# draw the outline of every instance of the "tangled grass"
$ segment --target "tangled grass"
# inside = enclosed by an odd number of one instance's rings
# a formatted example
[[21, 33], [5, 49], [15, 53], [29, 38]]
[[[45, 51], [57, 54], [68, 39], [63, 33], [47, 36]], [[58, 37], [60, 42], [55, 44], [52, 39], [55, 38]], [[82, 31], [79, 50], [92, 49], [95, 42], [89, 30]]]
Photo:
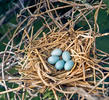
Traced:
[[[99, 63], [105, 63], [107, 66], [109, 63], [107, 62], [109, 54], [97, 49], [96, 46], [96, 38], [109, 35], [109, 33], [101, 34], [99, 32], [99, 27], [97, 23], [97, 19], [98, 13], [100, 8], [104, 8], [105, 6], [101, 0], [100, 5], [96, 3], [92, 5], [84, 4], [80, 2], [71, 2], [59, 0], [54, 1], [50, 0], [46, 0], [31, 6], [23, 9], [18, 16], [19, 18], [23, 18], [23, 20], [18, 27], [14, 33], [13, 37], [8, 43], [4, 52], [0, 52], [3, 53], [2, 69], [2, 73], [1, 84], [5, 87], [5, 91], [1, 92], [0, 93], [1, 94], [7, 93], [8, 100], [9, 98], [9, 92], [13, 92], [13, 90], [16, 95], [16, 92], [22, 89], [27, 91], [32, 98], [39, 93], [44, 93], [47, 88], [53, 91], [56, 100], [58, 100], [58, 96], [57, 91], [64, 94], [64, 98], [67, 100], [70, 100], [74, 94], [78, 94], [79, 99], [84, 100], [84, 99], [91, 100], [95, 100], [99, 97], [103, 96], [106, 97], [105, 94], [107, 90], [105, 85], [109, 83], [104, 80], [109, 77], [109, 67], [104, 67]], [[46, 61], [50, 55], [50, 52], [55, 48], [60, 48], [63, 50], [68, 50], [71, 54], [71, 56], [75, 64], [71, 71], [58, 71], [51, 65]], [[84, 19], [86, 22], [89, 29], [83, 30], [82, 28], [75, 30], [74, 28], [77, 23]], [[20, 76], [16, 77], [12, 76], [7, 76], [5, 70], [11, 70], [12, 67], [16, 67], [14, 68], [17, 69]], [[91, 25], [89, 21], [86, 16], [94, 10], [96, 10], [94, 17], [94, 25]], [[5, 81], [12, 82], [18, 84], [18, 88], [8, 89]], [[36, 22], [40, 20], [44, 24], [34, 34], [34, 28], [35, 30], [34, 23]], [[22, 38], [19, 44], [14, 46], [13, 43], [14, 39], [18, 36], [19, 33], [22, 33]], [[72, 8], [63, 15], [59, 16], [57, 12], [61, 9], [70, 8], [68, 7]], [[63, 17], [69, 15], [70, 18], [64, 25], [61, 19]], [[54, 2], [58, 1], [67, 5], [56, 7], [54, 6]], [[38, 8], [31, 14], [30, 8], [34, 7]], [[24, 100], [25, 95], [23, 92], [22, 96], [22, 100]], [[28, 16], [23, 15], [24, 12], [28, 12]], [[7, 63], [12, 64], [11, 68], [9, 65], [5, 65]], [[34, 90], [35, 94], [32, 94]]]

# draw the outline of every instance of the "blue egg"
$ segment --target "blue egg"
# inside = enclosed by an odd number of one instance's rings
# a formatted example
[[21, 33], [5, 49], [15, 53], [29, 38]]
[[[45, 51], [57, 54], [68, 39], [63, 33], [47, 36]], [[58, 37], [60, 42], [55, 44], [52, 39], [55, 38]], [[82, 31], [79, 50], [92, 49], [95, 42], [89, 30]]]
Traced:
[[51, 64], [55, 64], [59, 59], [59, 57], [57, 56], [51, 56], [48, 58], [48, 62]]
[[58, 48], [54, 49], [51, 53], [51, 55], [60, 56], [62, 54], [62, 50]]
[[62, 59], [65, 61], [69, 61], [71, 58], [70, 53], [68, 51], [64, 51], [62, 54]]
[[65, 64], [64, 60], [60, 60], [55, 64], [55, 68], [58, 70], [60, 70], [64, 68], [64, 64]]
[[70, 60], [66, 62], [64, 66], [64, 69], [67, 70], [71, 70], [74, 65], [74, 62], [71, 60]]

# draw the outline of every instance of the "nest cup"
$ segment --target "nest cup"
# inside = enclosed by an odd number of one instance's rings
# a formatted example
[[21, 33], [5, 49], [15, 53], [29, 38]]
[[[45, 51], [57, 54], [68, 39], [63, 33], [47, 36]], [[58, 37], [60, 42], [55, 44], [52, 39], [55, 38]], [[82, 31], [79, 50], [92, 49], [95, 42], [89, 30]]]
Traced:
[[[28, 46], [25, 46], [24, 49], [24, 53], [26, 53], [24, 56], [25, 59], [21, 60], [23, 61], [21, 62], [26, 64], [22, 66], [18, 69], [22, 77], [21, 78], [28, 87], [28, 89], [32, 89], [37, 88], [37, 92], [44, 93], [47, 87], [48, 88], [54, 91], [57, 91], [66, 94], [72, 94], [74, 90], [76, 94], [77, 91], [76, 88], [81, 88], [88, 92], [92, 91], [91, 92], [92, 95], [98, 91], [102, 91], [103, 88], [98, 86], [93, 91], [92, 89], [95, 85], [97, 80], [96, 79], [97, 75], [102, 75], [101, 70], [100, 72], [98, 68], [97, 70], [98, 62], [95, 62], [93, 57], [90, 56], [95, 54], [93, 54], [95, 38], [91, 35], [87, 37], [86, 34], [87, 32], [88, 34], [88, 30], [84, 31], [74, 31], [71, 27], [69, 30], [65, 31], [57, 32], [53, 32], [50, 34], [49, 35], [45, 34], [40, 38], [33, 39], [31, 42], [28, 42]], [[47, 60], [50, 55], [52, 50], [56, 48], [60, 48], [60, 49], [69, 51], [71, 54], [71, 58], [74, 62], [75, 64], [71, 70], [70, 71], [60, 70], [62, 71], [57, 71], [54, 66], [48, 63]], [[93, 71], [96, 70], [99, 72], [97, 74]], [[28, 79], [28, 81], [24, 80], [27, 79]], [[95, 67], [96, 64], [96, 69]]]

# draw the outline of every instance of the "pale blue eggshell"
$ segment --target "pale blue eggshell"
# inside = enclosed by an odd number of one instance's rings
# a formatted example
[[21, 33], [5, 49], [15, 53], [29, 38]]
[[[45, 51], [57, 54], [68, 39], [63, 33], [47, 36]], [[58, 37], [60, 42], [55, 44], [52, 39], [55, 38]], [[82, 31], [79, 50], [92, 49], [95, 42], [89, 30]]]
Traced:
[[51, 53], [51, 55], [60, 56], [62, 54], [62, 50], [58, 48], [54, 49]]
[[48, 62], [51, 64], [55, 64], [59, 59], [59, 57], [57, 56], [51, 56], [48, 58]]
[[66, 62], [64, 66], [64, 69], [67, 70], [71, 70], [74, 65], [74, 62], [71, 60], [70, 60]]
[[64, 60], [60, 60], [55, 64], [55, 68], [58, 70], [60, 70], [64, 68], [64, 64], [65, 64]]
[[62, 54], [62, 59], [65, 61], [69, 61], [71, 58], [70, 53], [68, 51], [64, 51]]

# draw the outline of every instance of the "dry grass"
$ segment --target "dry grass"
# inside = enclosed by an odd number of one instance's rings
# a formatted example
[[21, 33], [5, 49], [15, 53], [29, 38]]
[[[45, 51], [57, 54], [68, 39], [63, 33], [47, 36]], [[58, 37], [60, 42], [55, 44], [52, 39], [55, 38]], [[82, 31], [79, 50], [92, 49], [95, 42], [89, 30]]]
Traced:
[[[35, 5], [33, 5], [38, 7], [34, 13], [29, 15], [30, 19], [26, 20], [29, 19], [26, 17], [23, 22], [19, 25], [15, 32], [15, 34], [8, 44], [7, 47], [12, 47], [10, 50], [9, 54], [11, 54], [12, 49], [16, 50], [15, 52], [14, 50], [14, 55], [18, 61], [17, 67], [16, 67], [18, 71], [21, 76], [17, 77], [5, 78], [4, 71], [4, 65], [2, 65], [2, 79], [6, 88], [6, 91], [0, 92], [0, 94], [6, 93], [17, 90], [22, 89], [22, 88], [30, 92], [32, 90], [38, 91], [35, 93], [44, 93], [47, 87], [48, 88], [52, 90], [54, 94], [56, 100], [58, 100], [58, 98], [56, 92], [57, 91], [64, 94], [66, 99], [67, 100], [68, 100], [76, 93], [77, 93], [81, 96], [81, 100], [83, 100], [87, 97], [87, 100], [96, 100], [95, 96], [99, 97], [104, 96], [106, 91], [105, 84], [109, 84], [103, 81], [108, 77], [109, 77], [109, 68], [101, 66], [99, 62], [109, 63], [107, 62], [101, 58], [109, 56], [109, 54], [108, 54], [97, 49], [95, 44], [96, 38], [103, 36], [109, 35], [109, 33], [102, 34], [99, 34], [99, 28], [97, 22], [97, 16], [100, 8], [104, 6], [101, 1], [99, 5], [97, 4], [90, 6], [84, 4], [78, 3], [70, 2], [59, 0], [58, 1], [68, 4], [69, 5], [55, 8], [54, 7], [51, 1], [46, 0], [45, 2], [40, 2], [39, 4]], [[75, 64], [71, 71], [58, 71], [51, 65], [47, 62], [47, 60], [50, 55], [50, 52], [55, 48], [60, 48], [63, 50], [68, 50], [71, 54], [72, 59], [75, 63]], [[59, 9], [66, 8], [68, 7], [72, 7], [71, 11], [72, 15], [78, 11], [79, 13], [78, 15], [73, 18], [73, 17], [67, 22], [63, 25], [60, 18], [58, 14], [57, 16], [57, 10]], [[45, 22], [44, 23], [42, 27], [34, 34], [33, 33], [34, 27], [32, 27], [32, 23], [39, 17], [43, 18]], [[74, 29], [75, 24], [82, 20], [82, 19], [86, 19], [85, 20], [90, 29], [82, 31], [81, 29], [75, 30]], [[21, 41], [17, 46], [13, 46], [12, 44], [13, 40], [16, 36], [21, 30], [23, 30], [22, 40]], [[89, 12], [93, 11], [95, 8], [96, 10], [94, 18], [94, 27], [91, 26], [86, 16], [90, 13]], [[5, 84], [5, 80], [19, 84], [19, 87], [14, 89], [8, 90]], [[22, 16], [22, 11], [23, 13], [26, 9], [30, 14], [29, 8], [32, 8], [33, 6], [26, 8], [22, 10], [19, 16]], [[45, 17], [46, 15], [49, 16], [52, 21], [48, 23], [48, 22]], [[44, 12], [40, 12], [41, 7], [46, 7], [46, 11]], [[8, 55], [7, 59], [3, 58], [3, 64], [5, 64], [5, 62], [9, 57], [10, 59], [10, 55]], [[46, 27], [49, 31], [47, 34], [43, 32]], [[54, 11], [58, 18], [54, 18], [52, 11]], [[27, 20], [27, 24], [23, 28], [21, 27], [22, 25]], [[25, 48], [21, 49], [20, 48], [23, 43]], [[39, 38], [39, 34], [43, 34], [43, 36]], [[24, 84], [20, 85], [22, 81]], [[24, 100], [24, 98], [22, 95], [22, 100]], [[52, 6], [53, 7], [51, 10], [50, 6]], [[105, 70], [105, 73], [102, 71]], [[6, 50], [5, 52], [7, 52], [7, 48]], [[3, 57], [5, 57], [5, 53]], [[22, 56], [20, 55], [25, 54]], [[30, 35], [28, 34], [31, 33]]]

